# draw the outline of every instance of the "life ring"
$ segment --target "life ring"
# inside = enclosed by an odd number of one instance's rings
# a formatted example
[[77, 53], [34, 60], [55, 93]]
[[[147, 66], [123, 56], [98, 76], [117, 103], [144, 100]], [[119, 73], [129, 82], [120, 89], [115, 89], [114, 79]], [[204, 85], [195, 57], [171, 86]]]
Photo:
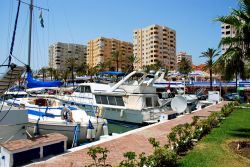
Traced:
[[68, 121], [69, 122], [73, 122], [73, 120], [72, 111], [69, 109], [65, 107], [61, 110], [61, 119], [64, 120]]

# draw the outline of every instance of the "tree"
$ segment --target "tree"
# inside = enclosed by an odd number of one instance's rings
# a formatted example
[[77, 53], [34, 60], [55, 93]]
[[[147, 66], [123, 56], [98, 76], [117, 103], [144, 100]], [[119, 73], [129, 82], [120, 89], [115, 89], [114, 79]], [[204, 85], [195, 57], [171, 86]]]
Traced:
[[[69, 69], [66, 69], [61, 71], [62, 78], [66, 84], [68, 78], [70, 71]], [[66, 85], [65, 83], [65, 87]]]
[[116, 66], [116, 71], [120, 70], [119, 69], [119, 64], [121, 56], [120, 52], [118, 51], [112, 51], [112, 58], [114, 62], [115, 60]]
[[134, 71], [134, 64], [138, 63], [139, 62], [139, 58], [138, 58], [132, 54], [133, 55], [128, 56], [127, 59], [127, 65], [128, 63], [127, 70], [125, 70], [129, 73], [133, 71]]
[[50, 66], [47, 70], [49, 73], [51, 81], [53, 78], [54, 69], [51, 67]]
[[76, 74], [79, 76], [81, 76], [87, 73], [87, 65], [84, 63], [79, 64], [76, 68]]
[[191, 62], [185, 58], [182, 58], [180, 62], [178, 64], [178, 68], [180, 73], [187, 76], [192, 70]]
[[61, 73], [62, 75], [61, 70], [55, 69], [53, 71], [54, 80], [55, 78], [57, 80], [61, 78]]
[[101, 63], [98, 63], [97, 68], [98, 71], [100, 72], [105, 70], [107, 66], [107, 63], [103, 62], [99, 62]]
[[39, 71], [39, 73], [42, 73], [43, 81], [44, 81], [46, 76], [47, 70], [47, 69], [43, 67], [43, 69], [42, 67]]
[[76, 59], [74, 58], [68, 58], [66, 61], [66, 65], [67, 65], [71, 72], [71, 74], [73, 86], [74, 88], [74, 72], [75, 68], [77, 65]]
[[205, 64], [204, 68], [202, 69], [207, 70], [209, 70], [210, 78], [210, 90], [212, 90], [212, 79], [213, 67], [214, 61], [213, 59], [218, 56], [219, 56], [219, 51], [216, 51], [218, 50], [212, 48], [208, 48], [208, 50], [204, 52], [200, 53], [203, 54], [199, 57], [203, 57], [207, 59], [208, 59]]
[[88, 66], [87, 69], [87, 76], [88, 74], [91, 78], [90, 79], [92, 82], [92, 77], [96, 74], [97, 70], [97, 66], [91, 67], [93, 66]]
[[[232, 9], [230, 15], [226, 16], [220, 16], [214, 20], [219, 21], [228, 25], [235, 29], [235, 35], [231, 37], [226, 37], [221, 39], [220, 44], [220, 46], [225, 45], [229, 47], [223, 55], [217, 61], [217, 63], [221, 61], [223, 61], [225, 65], [226, 70], [224, 71], [228, 74], [225, 74], [226, 78], [232, 78], [232, 76], [235, 76], [236, 80], [236, 90], [237, 88], [237, 78], [239, 74], [243, 80], [244, 78], [244, 70], [245, 60], [249, 60], [250, 56], [250, 50], [249, 46], [250, 40], [250, 0], [239, 0], [239, 9]], [[229, 73], [228, 72], [231, 65], [231, 69]]]
[[158, 71], [159, 69], [164, 68], [164, 66], [159, 60], [155, 60], [155, 63], [154, 64], [146, 65], [143, 66], [143, 70], [147, 73], [151, 71], [150, 70]]

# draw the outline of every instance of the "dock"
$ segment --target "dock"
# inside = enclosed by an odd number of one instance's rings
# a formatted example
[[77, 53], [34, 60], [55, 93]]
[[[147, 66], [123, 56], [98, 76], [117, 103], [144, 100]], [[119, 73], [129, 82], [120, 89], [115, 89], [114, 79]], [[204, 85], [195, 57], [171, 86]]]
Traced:
[[206, 107], [200, 110], [195, 111], [190, 114], [185, 114], [180, 116], [175, 119], [169, 120], [165, 120], [158, 123], [124, 133], [123, 134], [89, 144], [89, 145], [82, 146], [72, 149], [67, 153], [46, 160], [41, 162], [35, 163], [28, 165], [30, 167], [55, 167], [53, 166], [67, 167], [71, 166], [73, 167], [77, 166], [77, 167], [90, 165], [93, 161], [87, 154], [89, 146], [95, 146], [106, 147], [110, 151], [108, 154], [107, 163], [113, 166], [116, 166], [124, 159], [123, 154], [129, 151], [133, 151], [139, 154], [145, 152], [147, 155], [153, 152], [152, 144], [149, 144], [148, 139], [151, 137], [157, 138], [155, 139], [159, 141], [161, 145], [167, 144], [167, 140], [166, 136], [170, 133], [172, 128], [179, 124], [189, 123], [192, 122], [192, 117], [195, 116], [203, 117], [207, 117], [213, 112], [220, 111], [223, 106], [229, 102], [223, 101], [218, 104]]

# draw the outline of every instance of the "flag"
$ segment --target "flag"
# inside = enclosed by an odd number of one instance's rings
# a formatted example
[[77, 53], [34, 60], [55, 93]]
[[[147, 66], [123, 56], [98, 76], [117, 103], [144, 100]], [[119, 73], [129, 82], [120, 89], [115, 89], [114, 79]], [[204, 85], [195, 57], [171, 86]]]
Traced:
[[44, 22], [42, 14], [42, 10], [41, 9], [39, 17], [40, 21], [41, 27], [44, 28]]

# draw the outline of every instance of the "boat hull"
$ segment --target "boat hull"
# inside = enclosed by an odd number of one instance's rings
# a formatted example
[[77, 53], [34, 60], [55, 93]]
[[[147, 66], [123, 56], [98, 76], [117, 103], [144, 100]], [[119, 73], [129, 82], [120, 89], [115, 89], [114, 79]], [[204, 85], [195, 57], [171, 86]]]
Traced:
[[0, 113], [0, 143], [1, 143], [12, 140], [23, 139], [27, 138], [26, 135], [26, 126], [28, 121], [27, 110], [23, 109], [19, 109], [14, 107], [9, 110], [10, 106], [4, 106]]
[[[78, 125], [75, 123], [67, 123], [65, 122], [59, 123], [44, 121], [45, 122], [42, 121], [38, 123], [38, 130], [36, 130], [37, 126], [37, 123], [34, 121], [29, 121], [27, 128], [28, 132], [33, 135], [37, 132], [41, 135], [52, 133], [59, 133], [64, 135], [67, 136], [68, 140], [68, 144], [72, 144], [74, 138], [75, 128]], [[86, 141], [91, 140], [91, 141], [98, 140], [103, 133], [103, 125], [99, 123], [100, 124], [93, 124], [94, 129], [95, 137], [90, 139], [87, 139], [88, 125], [80, 125], [79, 128], [76, 133], [77, 133], [77, 143], [79, 144]]]

